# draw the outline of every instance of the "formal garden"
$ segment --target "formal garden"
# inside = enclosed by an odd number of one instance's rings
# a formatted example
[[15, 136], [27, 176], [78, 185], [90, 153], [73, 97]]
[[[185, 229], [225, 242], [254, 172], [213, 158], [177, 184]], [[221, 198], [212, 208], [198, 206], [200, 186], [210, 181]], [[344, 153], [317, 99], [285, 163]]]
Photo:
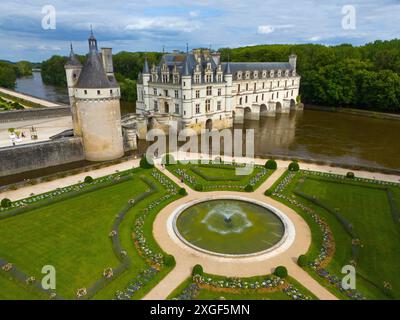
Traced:
[[[2, 238], [0, 245], [0, 278], [1, 288], [0, 299], [140, 299], [174, 267], [174, 258], [163, 253], [152, 237], [152, 222], [157, 212], [164, 206], [180, 197], [177, 186], [157, 170], [137, 168], [98, 179], [87, 178], [82, 183], [14, 202], [3, 200], [0, 215], [0, 231]], [[55, 292], [45, 292], [41, 289], [40, 280], [44, 276], [41, 272], [44, 265], [54, 266], [57, 274], [57, 286]]]
[[240, 175], [237, 174], [237, 170], [244, 169], [245, 165], [233, 162], [232, 163], [222, 162], [218, 159], [215, 161], [197, 161], [185, 163], [179, 162], [173, 164], [169, 164], [168, 161], [164, 161], [167, 169], [179, 179], [186, 184], [192, 189], [198, 191], [219, 191], [224, 190], [246, 192], [252, 192], [255, 190], [273, 173], [274, 169], [269, 169], [264, 166], [258, 165], [254, 165], [250, 174]]
[[[153, 236], [153, 222], [161, 209], [187, 194], [185, 189], [179, 187], [162, 172], [142, 159], [140, 168], [119, 172], [96, 179], [87, 176], [82, 182], [41, 194], [31, 194], [29, 198], [16, 201], [1, 198], [0, 213], [0, 299], [113, 299], [118, 300], [141, 299], [157, 285], [175, 266], [175, 258], [162, 251]], [[286, 171], [265, 194], [295, 210], [309, 225], [312, 235], [311, 247], [298, 261], [299, 266], [340, 299], [399, 299], [400, 285], [397, 273], [400, 267], [400, 212], [400, 185], [371, 179], [362, 179], [350, 171], [347, 176], [302, 170], [297, 162], [292, 162]], [[225, 300], [246, 299], [308, 300], [317, 298], [301, 284], [288, 275], [284, 267], [277, 268], [275, 274], [250, 278], [229, 278], [203, 273], [202, 266], [196, 266], [191, 276], [169, 295], [169, 299], [186, 300]], [[247, 191], [249, 197], [277, 168], [275, 161], [269, 161], [263, 166], [257, 165], [249, 176], [236, 176], [236, 170], [241, 164], [213, 162], [209, 163], [171, 164], [165, 160], [163, 167], [195, 191]], [[57, 274], [56, 291], [46, 291], [41, 288], [42, 268], [48, 265], [54, 266]], [[357, 273], [357, 290], [341, 288], [342, 268], [347, 265], [355, 266]]]
[[[374, 179], [361, 179], [350, 171], [346, 176], [326, 173], [298, 170], [288, 170], [266, 194], [296, 210], [307, 222], [311, 228], [313, 240], [311, 247], [308, 253], [299, 259], [299, 264], [323, 285], [340, 298], [345, 299], [399, 299], [400, 283], [397, 273], [400, 267], [400, 249], [398, 245], [400, 238], [400, 221], [399, 217], [400, 199], [400, 184], [379, 181]], [[341, 286], [342, 268], [347, 265], [351, 265], [356, 268], [357, 280], [357, 290], [346, 290]]]

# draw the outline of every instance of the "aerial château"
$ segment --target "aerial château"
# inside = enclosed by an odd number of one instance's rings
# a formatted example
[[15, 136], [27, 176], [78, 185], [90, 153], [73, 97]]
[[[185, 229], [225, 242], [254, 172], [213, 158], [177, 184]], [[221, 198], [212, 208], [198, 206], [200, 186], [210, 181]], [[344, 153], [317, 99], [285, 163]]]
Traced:
[[150, 68], [146, 58], [143, 70], [139, 75], [137, 90], [138, 97], [137, 106], [138, 113], [164, 124], [170, 121], [177, 121], [180, 125], [180, 129], [191, 128], [197, 131], [204, 129], [221, 129], [230, 127], [235, 123], [242, 123], [244, 119], [259, 120], [261, 116], [272, 116], [278, 113], [286, 113], [297, 106], [297, 98], [299, 94], [300, 78], [296, 71], [297, 55], [291, 55], [288, 62], [265, 62], [261, 63], [221, 62], [220, 53], [211, 51], [207, 49], [196, 49], [191, 52], [183, 53], [175, 52], [163, 56], [159, 65], [154, 65]]

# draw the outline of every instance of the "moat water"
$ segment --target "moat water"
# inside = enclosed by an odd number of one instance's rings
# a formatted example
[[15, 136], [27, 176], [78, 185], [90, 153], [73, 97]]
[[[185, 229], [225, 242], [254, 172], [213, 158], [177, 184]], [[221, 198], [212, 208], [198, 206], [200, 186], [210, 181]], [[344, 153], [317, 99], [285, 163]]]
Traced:
[[[258, 121], [246, 121], [244, 125], [237, 125], [236, 128], [251, 128], [255, 130], [256, 146], [256, 154], [260, 156], [273, 154], [301, 158], [311, 158], [317, 160], [328, 160], [334, 162], [340, 162], [355, 165], [363, 165], [396, 169], [400, 169], [400, 120], [376, 119], [370, 117], [323, 111], [305, 110], [284, 114], [279, 114], [273, 118], [265, 117]], [[18, 91], [57, 102], [68, 103], [68, 96], [66, 88], [57, 88], [53, 86], [43, 84], [40, 73], [36, 72], [32, 76], [18, 79], [16, 89]], [[122, 107], [122, 114], [134, 112], [134, 105], [125, 103]]]

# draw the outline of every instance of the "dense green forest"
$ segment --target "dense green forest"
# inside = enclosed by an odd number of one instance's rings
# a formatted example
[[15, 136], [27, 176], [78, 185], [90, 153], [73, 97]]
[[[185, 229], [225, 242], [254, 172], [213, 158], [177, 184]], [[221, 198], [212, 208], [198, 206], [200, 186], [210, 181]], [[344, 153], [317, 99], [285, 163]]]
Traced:
[[27, 76], [32, 74], [32, 64], [27, 61], [22, 61], [15, 63], [10, 62], [6, 61], [0, 61], [0, 87], [10, 88], [14, 88], [15, 86], [16, 79], [23, 76]]
[[[298, 55], [298, 73], [302, 76], [301, 89], [302, 101], [307, 104], [314, 104], [326, 106], [359, 108], [364, 109], [388, 112], [400, 112], [400, 40], [395, 39], [390, 41], [378, 41], [357, 47], [347, 44], [335, 46], [327, 46], [310, 44], [298, 45], [264, 45], [231, 49], [220, 49], [223, 61], [227, 61], [229, 55], [231, 61], [287, 61], [290, 54], [294, 53]], [[143, 66], [145, 53], [120, 52], [114, 56], [114, 65], [117, 79], [120, 83], [124, 100], [134, 102], [136, 98], [136, 86], [137, 75]], [[66, 57], [55, 56], [42, 63], [42, 77], [47, 84], [65, 85], [65, 76], [63, 67]], [[147, 53], [150, 65], [158, 62], [162, 53]], [[83, 61], [85, 57], [79, 57]]]

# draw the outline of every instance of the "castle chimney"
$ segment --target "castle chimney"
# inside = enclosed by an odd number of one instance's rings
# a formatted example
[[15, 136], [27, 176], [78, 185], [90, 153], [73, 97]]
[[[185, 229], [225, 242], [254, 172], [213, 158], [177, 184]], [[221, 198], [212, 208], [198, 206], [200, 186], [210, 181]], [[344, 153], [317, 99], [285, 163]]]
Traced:
[[102, 54], [102, 58], [104, 69], [108, 76], [113, 75], [114, 72], [113, 67], [112, 49], [110, 48], [102, 48], [101, 50]]

